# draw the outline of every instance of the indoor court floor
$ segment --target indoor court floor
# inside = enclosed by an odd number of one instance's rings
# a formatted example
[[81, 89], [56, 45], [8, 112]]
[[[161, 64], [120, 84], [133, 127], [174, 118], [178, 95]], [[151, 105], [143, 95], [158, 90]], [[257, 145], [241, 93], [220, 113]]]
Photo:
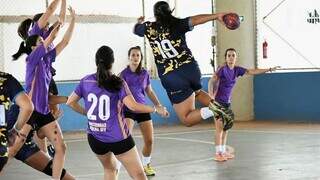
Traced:
[[[214, 132], [212, 124], [207, 123], [192, 127], [172, 126], [163, 126], [155, 128], [155, 139], [154, 150], [152, 156], [152, 161], [157, 173], [155, 177], [148, 178], [154, 180], [320, 180], [320, 124], [263, 122], [259, 121], [253, 122], [237, 122], [234, 128], [229, 132], [228, 142], [235, 150], [235, 159], [224, 162], [216, 162], [213, 160], [214, 154], [214, 147], [213, 138]], [[96, 180], [103, 179], [103, 172], [102, 167], [90, 149], [87, 142], [85, 133], [66, 133], [65, 138], [68, 147], [65, 166], [69, 172], [73, 174], [78, 180]], [[48, 179], [50, 178], [28, 167], [24, 164], [14, 160], [6, 168], [4, 173], [0, 178], [2, 180], [37, 180]], [[142, 140], [139, 131], [136, 127], [134, 131], [134, 136], [138, 149], [141, 150]], [[120, 172], [119, 179], [130, 179], [123, 167]]]

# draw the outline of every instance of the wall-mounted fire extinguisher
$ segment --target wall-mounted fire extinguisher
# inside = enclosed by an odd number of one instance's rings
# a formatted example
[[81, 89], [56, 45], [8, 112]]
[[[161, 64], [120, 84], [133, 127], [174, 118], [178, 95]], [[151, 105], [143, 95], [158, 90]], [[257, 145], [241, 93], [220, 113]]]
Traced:
[[263, 57], [265, 60], [268, 56], [267, 55], [267, 51], [268, 43], [265, 41], [267, 40], [265, 40], [262, 45], [263, 49]]

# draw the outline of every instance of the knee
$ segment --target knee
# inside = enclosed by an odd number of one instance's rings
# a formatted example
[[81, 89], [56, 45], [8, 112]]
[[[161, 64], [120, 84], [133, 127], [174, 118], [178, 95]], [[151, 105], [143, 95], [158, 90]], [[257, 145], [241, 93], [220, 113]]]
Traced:
[[117, 174], [118, 169], [117, 168], [116, 166], [111, 166], [107, 167], [104, 167], [104, 171], [109, 174]]
[[60, 153], [58, 152], [65, 154], [67, 147], [67, 146], [63, 140], [62, 142], [56, 145], [55, 148], [56, 153]]
[[191, 126], [195, 125], [189, 122], [185, 119], [183, 119], [182, 122], [184, 126], [189, 127], [193, 127]]

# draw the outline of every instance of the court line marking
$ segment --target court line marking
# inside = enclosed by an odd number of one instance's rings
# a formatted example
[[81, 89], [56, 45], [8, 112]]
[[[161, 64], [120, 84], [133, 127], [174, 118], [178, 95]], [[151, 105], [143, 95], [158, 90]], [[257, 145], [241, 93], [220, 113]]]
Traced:
[[[283, 134], [287, 135], [289, 134], [308, 135], [320, 135], [320, 132], [292, 132], [276, 131], [272, 131], [254, 130], [232, 130], [228, 133], [236, 132], [237, 133], [252, 133], [271, 134]], [[163, 133], [155, 133], [154, 136], [155, 137], [167, 136], [172, 135], [179, 135], [197, 133], [209, 132], [213, 132], [216, 130], [196, 130], [194, 131], [187, 131]], [[85, 138], [82, 139], [78, 139], [68, 140], [64, 141], [67, 143], [79, 142], [86, 141], [88, 140]], [[133, 135], [133, 137], [141, 138], [143, 136], [141, 135], [136, 135], [138, 136]]]

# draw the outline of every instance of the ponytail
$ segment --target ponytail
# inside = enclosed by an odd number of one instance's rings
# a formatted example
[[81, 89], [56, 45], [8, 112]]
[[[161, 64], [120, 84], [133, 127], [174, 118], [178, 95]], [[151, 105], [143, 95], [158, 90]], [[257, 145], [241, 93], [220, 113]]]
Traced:
[[29, 55], [32, 51], [32, 50], [29, 46], [29, 48], [25, 46], [25, 42], [23, 41], [22, 43], [21, 41], [18, 52], [16, 52], [16, 53], [12, 55], [13, 61], [17, 60], [21, 55], [25, 54]]
[[14, 61], [18, 59], [22, 54], [28, 54], [28, 56], [31, 52], [32, 51], [31, 48], [27, 48], [25, 44], [25, 42], [29, 35], [28, 36], [28, 31], [33, 22], [33, 20], [29, 18], [21, 22], [18, 28], [17, 32], [18, 34], [24, 41], [20, 43], [19, 49], [12, 57]]
[[96, 54], [96, 58], [97, 72], [96, 74], [97, 78], [98, 86], [103, 88], [111, 92], [117, 92], [122, 88], [123, 82], [121, 78], [113, 74], [112, 74], [111, 70], [114, 59], [113, 52], [111, 48], [107, 46], [103, 46], [98, 49], [98, 50]]
[[30, 27], [33, 23], [33, 20], [29, 18], [20, 23], [20, 24], [18, 28], [18, 32], [17, 30], [19, 36], [24, 40], [26, 40], [28, 37], [28, 31]]

